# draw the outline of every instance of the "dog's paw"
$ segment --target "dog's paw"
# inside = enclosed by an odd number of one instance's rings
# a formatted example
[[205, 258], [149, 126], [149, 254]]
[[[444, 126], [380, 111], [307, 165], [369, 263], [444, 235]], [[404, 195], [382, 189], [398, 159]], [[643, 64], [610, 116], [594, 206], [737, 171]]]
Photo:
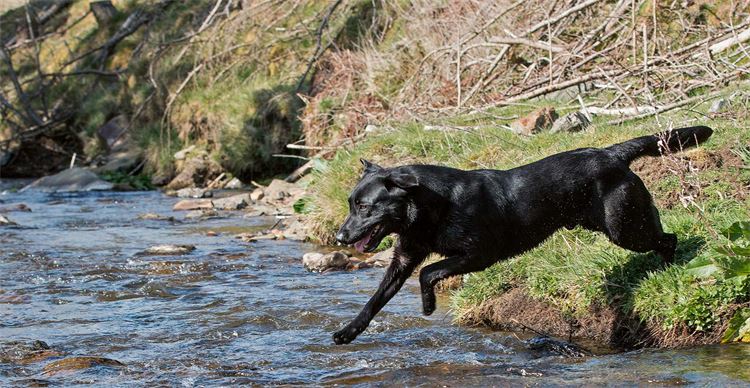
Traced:
[[362, 331], [348, 324], [347, 326], [333, 334], [333, 340], [335, 344], [339, 345], [343, 344], [347, 344], [354, 340]]
[[436, 308], [435, 303], [436, 305], [436, 299], [434, 293], [422, 293], [423, 309], [423, 314], [426, 316], [430, 316], [434, 312]]

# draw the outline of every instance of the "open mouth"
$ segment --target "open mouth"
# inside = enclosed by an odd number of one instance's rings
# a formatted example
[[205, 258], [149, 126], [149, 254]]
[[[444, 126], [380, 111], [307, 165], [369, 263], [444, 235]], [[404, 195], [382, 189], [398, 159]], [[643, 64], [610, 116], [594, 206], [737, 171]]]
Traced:
[[369, 252], [373, 251], [377, 247], [384, 236], [384, 229], [382, 224], [376, 224], [363, 238], [359, 240], [354, 243], [354, 247], [360, 252]]

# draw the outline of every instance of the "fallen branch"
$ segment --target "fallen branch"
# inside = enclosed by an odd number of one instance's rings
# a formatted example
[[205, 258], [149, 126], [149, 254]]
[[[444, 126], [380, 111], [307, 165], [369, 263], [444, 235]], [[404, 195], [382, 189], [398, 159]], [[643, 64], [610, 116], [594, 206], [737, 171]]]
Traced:
[[652, 116], [658, 114], [673, 110], [689, 104], [697, 103], [699, 104], [715, 98], [721, 95], [722, 91], [715, 91], [704, 96], [697, 96], [676, 102], [660, 107], [656, 107], [652, 111], [609, 121], [606, 123], [609, 125], [618, 125], [629, 121]]

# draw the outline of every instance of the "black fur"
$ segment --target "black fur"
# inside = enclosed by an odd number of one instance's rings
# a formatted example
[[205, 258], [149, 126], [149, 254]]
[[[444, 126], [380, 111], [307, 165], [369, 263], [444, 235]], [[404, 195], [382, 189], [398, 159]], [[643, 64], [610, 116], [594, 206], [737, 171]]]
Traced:
[[698, 144], [711, 137], [712, 129], [703, 126], [678, 129], [656, 135], [641, 137], [605, 148], [584, 148], [556, 154], [533, 163], [505, 171], [488, 169], [467, 171], [432, 165], [414, 165], [384, 168], [363, 160], [365, 171], [349, 197], [350, 214], [335, 237], [341, 242], [355, 245], [362, 250], [372, 252], [386, 234], [395, 233], [399, 235], [394, 257], [378, 289], [357, 317], [332, 337], [337, 344], [349, 343], [367, 328], [371, 320], [398, 291], [419, 264], [432, 252], [443, 255], [445, 260], [423, 267], [419, 275], [424, 314], [429, 315], [435, 310], [434, 286], [440, 280], [450, 276], [480, 271], [501, 260], [507, 259], [536, 247], [560, 228], [580, 226], [603, 233], [614, 243], [624, 248], [638, 252], [656, 251], [667, 263], [672, 261], [677, 242], [676, 235], [663, 232], [658, 213], [644, 184], [629, 168], [630, 161], [642, 156], [659, 156], [666, 146], [672, 153]]

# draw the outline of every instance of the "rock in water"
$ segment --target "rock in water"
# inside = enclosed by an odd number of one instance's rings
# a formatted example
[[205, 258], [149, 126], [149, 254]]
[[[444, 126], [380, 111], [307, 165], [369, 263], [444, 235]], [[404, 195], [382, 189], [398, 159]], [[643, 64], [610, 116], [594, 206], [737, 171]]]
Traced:
[[243, 209], [248, 206], [250, 199], [248, 194], [242, 194], [213, 200], [213, 204], [214, 208], [221, 210], [239, 210]]
[[185, 188], [179, 189], [176, 193], [178, 198], [192, 198], [196, 199], [205, 198], [209, 198], [213, 197], [213, 191], [203, 188]]
[[326, 254], [314, 252], [306, 253], [303, 257], [303, 264], [306, 269], [311, 272], [321, 272], [329, 270], [342, 270], [347, 268], [350, 262], [347, 254], [338, 251]]
[[189, 253], [195, 250], [195, 246], [191, 245], [160, 245], [151, 247], [142, 252], [141, 254], [146, 255], [181, 255]]
[[0, 215], [0, 226], [9, 225], [7, 226], [17, 225], [17, 224], [6, 217], [2, 215]]
[[590, 352], [583, 348], [575, 344], [559, 340], [545, 336], [537, 337], [524, 341], [527, 347], [531, 350], [547, 352], [567, 357], [576, 358], [584, 357], [591, 354]]
[[20, 341], [0, 342], [0, 363], [4, 363], [27, 364], [62, 355], [61, 352], [50, 348], [49, 345], [42, 341], [36, 340], [34, 341]]
[[178, 202], [173, 206], [173, 210], [178, 211], [198, 210], [205, 209], [213, 209], [214, 206], [212, 201], [208, 199], [201, 199], [197, 200], [182, 200]]
[[231, 190], [239, 190], [244, 188], [245, 186], [239, 179], [235, 177], [235, 178], [231, 179], [228, 183], [224, 185], [224, 189]]
[[387, 267], [391, 262], [394, 255], [394, 250], [396, 250], [392, 247], [383, 251], [376, 253], [366, 260], [366, 262], [374, 266], [379, 267]]
[[57, 174], [41, 178], [20, 190], [20, 192], [31, 190], [36, 190], [44, 192], [65, 192], [90, 191], [111, 190], [114, 185], [99, 178], [95, 173], [83, 168], [74, 167], [63, 171]]
[[124, 367], [124, 364], [115, 360], [102, 357], [82, 356], [74, 356], [51, 362], [44, 367], [43, 372], [46, 376], [55, 375], [61, 373], [70, 372], [99, 366], [116, 367]]

